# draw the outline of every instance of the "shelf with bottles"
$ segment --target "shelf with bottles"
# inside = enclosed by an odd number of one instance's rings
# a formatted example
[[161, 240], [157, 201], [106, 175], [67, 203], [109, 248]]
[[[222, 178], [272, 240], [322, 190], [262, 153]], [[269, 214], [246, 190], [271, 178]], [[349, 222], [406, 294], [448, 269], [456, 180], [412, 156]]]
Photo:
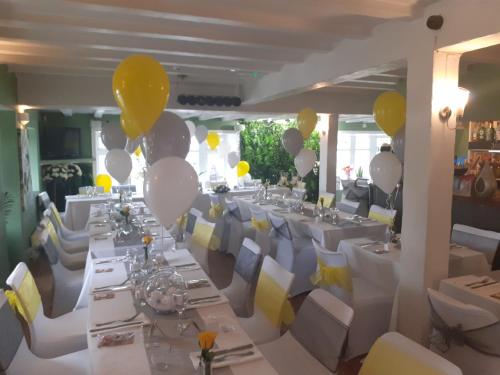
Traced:
[[469, 151], [479, 151], [500, 150], [500, 121], [470, 121], [469, 124]]

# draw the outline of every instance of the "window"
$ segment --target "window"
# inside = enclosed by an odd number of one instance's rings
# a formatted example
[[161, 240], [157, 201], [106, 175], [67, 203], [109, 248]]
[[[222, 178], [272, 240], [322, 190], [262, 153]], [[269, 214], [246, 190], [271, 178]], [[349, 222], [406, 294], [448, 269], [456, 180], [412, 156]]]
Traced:
[[339, 131], [338, 135], [337, 154], [337, 176], [345, 180], [347, 176], [343, 169], [347, 166], [353, 167], [350, 177], [354, 179], [360, 167], [363, 171], [363, 177], [367, 178], [371, 178], [369, 171], [369, 164], [373, 157], [379, 152], [380, 146], [384, 143], [391, 143], [391, 138], [381, 132], [365, 132], [343, 131]]

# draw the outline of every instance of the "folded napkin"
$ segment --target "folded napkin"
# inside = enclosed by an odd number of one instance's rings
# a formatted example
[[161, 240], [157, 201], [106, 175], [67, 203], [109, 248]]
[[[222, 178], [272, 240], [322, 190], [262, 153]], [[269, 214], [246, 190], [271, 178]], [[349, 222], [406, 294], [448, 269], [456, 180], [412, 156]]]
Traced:
[[101, 293], [95, 293], [94, 296], [94, 301], [97, 301], [107, 299], [112, 299], [115, 297], [115, 293], [111, 292], [105, 292]]
[[[213, 368], [220, 368], [229, 366], [233, 366], [257, 360], [263, 357], [262, 355], [255, 346], [251, 349], [231, 352], [232, 353], [222, 354], [219, 358], [227, 357], [222, 361], [218, 361], [215, 355], [214, 360], [212, 363]], [[200, 352], [198, 351], [196, 352], [190, 352], [189, 357], [196, 371], [199, 367], [199, 360]], [[254, 353], [250, 355], [240, 356], [229, 356], [229, 354], [246, 353], [253, 352]]]

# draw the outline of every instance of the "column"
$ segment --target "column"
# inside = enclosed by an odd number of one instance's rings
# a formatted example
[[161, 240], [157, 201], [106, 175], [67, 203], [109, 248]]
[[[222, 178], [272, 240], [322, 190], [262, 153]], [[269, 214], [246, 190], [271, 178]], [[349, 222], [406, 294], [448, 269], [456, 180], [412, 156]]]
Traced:
[[407, 90], [407, 118], [405, 130], [405, 140], [402, 238], [402, 248], [397, 328], [401, 333], [421, 343], [426, 343], [430, 329], [430, 313], [426, 288], [437, 288], [440, 280], [446, 278], [448, 274], [449, 242], [451, 226], [453, 163], [455, 136], [455, 124], [454, 115], [446, 125], [439, 119], [438, 112], [443, 105], [448, 104], [458, 83], [458, 72], [460, 55], [431, 51], [423, 54], [421, 50], [408, 57]]
[[338, 119], [339, 115], [335, 113], [324, 115], [322, 113], [317, 127], [320, 134], [320, 158], [319, 181], [319, 192], [323, 191], [332, 193], [336, 193], [336, 167], [337, 147]]

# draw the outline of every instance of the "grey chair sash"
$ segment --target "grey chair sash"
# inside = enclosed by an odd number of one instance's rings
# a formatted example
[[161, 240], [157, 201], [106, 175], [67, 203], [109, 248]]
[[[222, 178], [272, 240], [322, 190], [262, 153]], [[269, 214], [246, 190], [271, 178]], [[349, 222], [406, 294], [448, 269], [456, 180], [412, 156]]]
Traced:
[[430, 302], [431, 310], [431, 321], [433, 326], [442, 336], [446, 345], [445, 351], [449, 348], [450, 344], [454, 343], [461, 346], [465, 344], [466, 345], [486, 355], [500, 357], [500, 340], [497, 338], [500, 337], [500, 323], [494, 323], [494, 324], [479, 328], [470, 330], [463, 330], [461, 325], [450, 327], [436, 311]]
[[243, 221], [240, 209], [237, 203], [236, 202], [228, 201], [226, 204], [226, 206], [228, 211], [228, 215], [232, 216], [237, 220], [241, 222], [243, 222]]
[[292, 239], [292, 235], [289, 228], [288, 224], [285, 219], [284, 219], [280, 217], [273, 217], [272, 215], [268, 215], [273, 229], [271, 233], [271, 236], [276, 237], [283, 237], [291, 241]]
[[302, 305], [290, 329], [291, 333], [298, 342], [313, 356], [332, 372], [335, 373], [344, 350], [349, 327], [342, 322], [338, 320], [315, 301], [308, 296]]
[[246, 247], [247, 246], [242, 245], [235, 265], [234, 271], [240, 275], [247, 283], [252, 283], [256, 280], [259, 269], [260, 262], [261, 260], [261, 256], [255, 253]]
[[7, 370], [15, 356], [23, 338], [23, 333], [19, 322], [6, 299], [2, 298], [4, 301], [0, 308], [0, 374]]
[[187, 233], [192, 234], [193, 234], [195, 225], [196, 224], [197, 216], [189, 212], [188, 212], [187, 216], [186, 229], [185, 229]]
[[49, 209], [50, 205], [51, 202], [49, 197], [46, 191], [39, 193], [38, 196], [39, 200], [44, 207], [45, 209]]

